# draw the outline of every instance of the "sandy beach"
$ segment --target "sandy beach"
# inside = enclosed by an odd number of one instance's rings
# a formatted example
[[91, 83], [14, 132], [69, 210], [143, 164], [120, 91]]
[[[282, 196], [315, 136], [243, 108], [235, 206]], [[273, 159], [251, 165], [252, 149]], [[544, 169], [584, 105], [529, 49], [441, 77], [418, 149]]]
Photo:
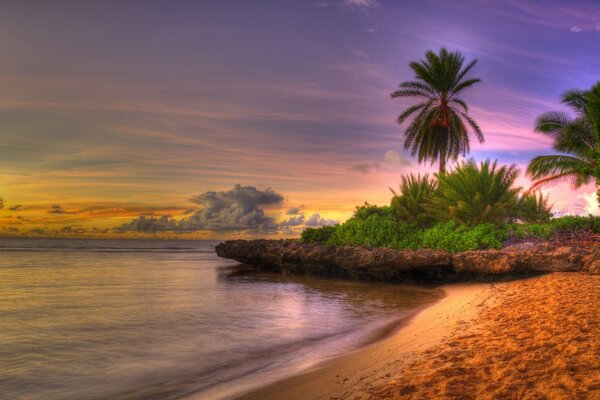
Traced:
[[449, 285], [444, 287], [446, 297], [418, 314], [391, 336], [359, 351], [335, 360], [303, 375], [293, 377], [245, 395], [241, 399], [525, 399], [600, 399], [600, 316], [598, 310], [600, 299], [600, 276], [580, 273], [555, 273], [533, 278], [492, 284]]

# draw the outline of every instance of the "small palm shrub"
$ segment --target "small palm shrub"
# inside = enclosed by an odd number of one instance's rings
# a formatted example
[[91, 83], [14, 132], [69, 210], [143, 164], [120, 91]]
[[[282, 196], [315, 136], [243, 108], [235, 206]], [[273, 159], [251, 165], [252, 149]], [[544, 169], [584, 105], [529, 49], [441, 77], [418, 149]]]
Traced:
[[437, 187], [437, 181], [430, 178], [429, 174], [415, 175], [411, 174], [407, 176], [402, 176], [399, 190], [399, 194], [390, 188], [394, 196], [391, 201], [391, 208], [396, 219], [422, 227], [431, 226], [434, 221], [426, 207], [431, 201], [433, 195]]
[[438, 187], [432, 199], [431, 203], [427, 208], [435, 219], [439, 221], [455, 221], [460, 224], [471, 225], [490, 223], [499, 224], [511, 219], [518, 205], [518, 196], [520, 188], [513, 186], [519, 172], [515, 165], [498, 167], [496, 161], [486, 160], [478, 165], [473, 159], [460, 164], [449, 173], [437, 175], [438, 179]]
[[552, 216], [552, 206], [549, 204], [547, 196], [543, 196], [542, 193], [528, 192], [519, 197], [518, 204], [517, 217], [520, 221], [528, 223], [544, 223], [549, 221]]

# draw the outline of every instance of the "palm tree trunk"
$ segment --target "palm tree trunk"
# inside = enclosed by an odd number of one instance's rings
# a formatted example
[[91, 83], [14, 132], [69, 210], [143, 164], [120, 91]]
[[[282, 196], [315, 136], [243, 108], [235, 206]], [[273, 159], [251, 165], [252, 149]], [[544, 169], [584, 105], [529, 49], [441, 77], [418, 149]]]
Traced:
[[440, 155], [439, 156], [439, 174], [445, 174], [446, 170], [446, 152], [442, 150]]

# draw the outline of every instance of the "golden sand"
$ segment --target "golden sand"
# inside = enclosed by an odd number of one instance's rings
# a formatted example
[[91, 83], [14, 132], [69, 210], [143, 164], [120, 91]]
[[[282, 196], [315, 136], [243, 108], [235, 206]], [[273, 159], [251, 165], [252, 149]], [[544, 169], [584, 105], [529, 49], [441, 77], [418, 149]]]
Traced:
[[275, 383], [242, 396], [246, 400], [260, 400], [431, 399], [600, 399], [600, 276], [576, 273], [555, 273], [534, 278], [495, 284], [449, 285], [443, 288], [447, 296], [435, 305], [424, 310], [391, 337], [329, 363], [316, 370]]
[[540, 277], [498, 285], [494, 304], [483, 307], [479, 317], [462, 329], [457, 329], [439, 344], [431, 348], [390, 376], [388, 380], [365, 388], [365, 395], [355, 397], [377, 399], [600, 399], [600, 276], [575, 273], [556, 273]]

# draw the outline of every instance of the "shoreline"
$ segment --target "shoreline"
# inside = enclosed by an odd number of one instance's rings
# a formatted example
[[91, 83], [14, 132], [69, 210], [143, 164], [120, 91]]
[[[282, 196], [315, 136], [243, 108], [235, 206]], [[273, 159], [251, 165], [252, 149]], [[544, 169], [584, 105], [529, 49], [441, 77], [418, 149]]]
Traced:
[[441, 342], [446, 335], [478, 316], [478, 306], [490, 302], [495, 288], [502, 284], [485, 283], [459, 284], [447, 284], [440, 287], [444, 294], [441, 299], [414, 312], [377, 340], [351, 353], [330, 360], [305, 372], [245, 393], [229, 397], [228, 399], [244, 400], [277, 399], [295, 400], [340, 399], [352, 396], [354, 388], [367, 382], [388, 378], [394, 370], [414, 359], [423, 351]]

